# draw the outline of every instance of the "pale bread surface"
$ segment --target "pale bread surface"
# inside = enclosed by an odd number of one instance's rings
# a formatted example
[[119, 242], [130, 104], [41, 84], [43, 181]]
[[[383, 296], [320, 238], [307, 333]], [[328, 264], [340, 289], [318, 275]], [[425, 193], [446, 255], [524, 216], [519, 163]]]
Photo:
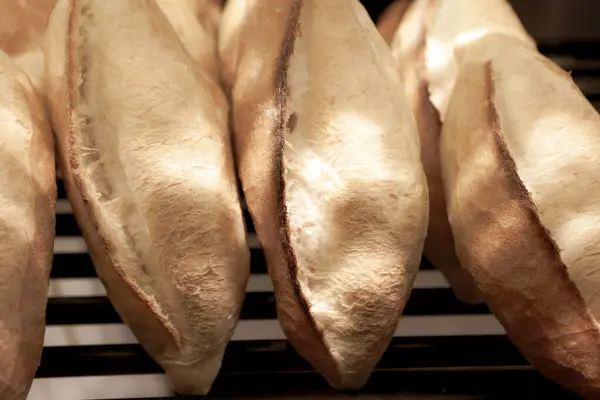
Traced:
[[182, 394], [203, 394], [208, 391], [219, 370], [224, 351], [239, 317], [249, 270], [249, 259], [227, 128], [228, 107], [224, 95], [207, 72], [194, 62], [154, 0], [60, 0], [52, 16], [45, 45], [48, 100], [57, 137], [63, 180], [97, 270], [115, 307], [145, 348], [166, 371], [176, 391]]
[[419, 156], [419, 141], [415, 123], [404, 94], [390, 51], [357, 0], [315, 1], [272, 1], [234, 0], [227, 3], [222, 23], [220, 45], [225, 82], [230, 91], [233, 104], [236, 146], [241, 180], [274, 283], [279, 319], [290, 341], [336, 388], [357, 388], [363, 385], [389, 342], [409, 294], [419, 263], [427, 222], [427, 188]]
[[52, 137], [48, 120], [41, 101], [37, 96], [28, 78], [11, 60], [7, 54], [0, 52], [0, 155], [0, 251], [0, 398], [8, 400], [21, 400], [26, 398], [41, 357], [45, 327], [45, 312], [53, 250], [56, 195], [54, 152]]

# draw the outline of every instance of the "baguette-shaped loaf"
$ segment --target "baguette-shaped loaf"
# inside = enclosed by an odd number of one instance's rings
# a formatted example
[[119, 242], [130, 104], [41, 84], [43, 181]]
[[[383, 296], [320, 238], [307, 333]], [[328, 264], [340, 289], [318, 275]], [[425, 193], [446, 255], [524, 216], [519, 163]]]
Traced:
[[454, 242], [448, 220], [440, 169], [439, 140], [447, 103], [457, 77], [457, 64], [454, 54], [457, 47], [494, 33], [501, 33], [517, 37], [532, 46], [536, 45], [526, 32], [509, 4], [502, 0], [398, 0], [387, 9], [378, 22], [381, 33], [390, 44], [394, 55], [399, 63], [399, 69], [410, 104], [417, 121], [421, 142], [421, 157], [428, 181], [430, 204], [430, 219], [424, 254], [444, 275], [453, 288], [458, 298], [469, 303], [481, 302], [481, 296], [471, 276], [461, 265], [456, 255]]
[[[563, 385], [589, 398], [600, 398], [600, 346], [597, 322], [599, 278], [594, 266], [600, 236], [595, 231], [595, 206], [598, 181], [593, 168], [599, 127], [598, 115], [567, 74], [536, 51], [535, 44], [505, 0], [415, 0], [399, 17], [387, 16], [388, 21], [402, 20], [391, 44], [398, 58], [409, 57], [416, 43], [424, 42], [423, 76], [432, 103], [444, 122], [441, 138], [441, 169], [449, 216], [459, 260], [472, 276], [483, 297], [505, 328], [509, 336], [533, 365]], [[425, 38], [418, 38], [419, 24]]]
[[28, 74], [34, 86], [38, 92], [43, 93], [43, 60], [42, 43], [50, 14], [57, 0], [0, 0], [0, 49], [10, 55], [21, 69]]
[[221, 90], [189, 55], [154, 0], [59, 0], [50, 20], [45, 45], [48, 102], [58, 142], [60, 164], [68, 195], [98, 273], [114, 306], [148, 352], [166, 371], [176, 391], [182, 394], [202, 394], [208, 391], [220, 367], [224, 351], [239, 317], [249, 271], [249, 259], [227, 126], [228, 106]]
[[441, 144], [442, 168], [450, 219], [460, 260], [473, 276], [491, 309], [503, 325], [511, 339], [531, 363], [549, 377], [588, 399], [600, 399], [600, 334], [598, 322], [600, 315], [600, 172], [600, 116], [576, 86], [569, 75], [524, 42], [508, 35], [498, 34], [488, 36], [461, 49], [457, 54], [459, 76], [450, 101], [443, 129]]
[[53, 250], [56, 193], [54, 150], [50, 126], [43, 106], [26, 75], [17, 68], [8, 55], [0, 50], [0, 263], [0, 400], [22, 400], [26, 398], [40, 360], [43, 344], [48, 286]]
[[235, 141], [239, 172], [246, 197], [274, 284], [279, 319], [285, 333], [296, 348], [335, 388], [357, 388], [363, 385], [392, 337], [418, 269], [427, 224], [428, 206], [426, 181], [419, 157], [419, 140], [415, 122], [405, 97], [390, 50], [357, 0], [229, 0], [222, 18], [220, 48], [225, 83], [230, 91], [234, 111]]

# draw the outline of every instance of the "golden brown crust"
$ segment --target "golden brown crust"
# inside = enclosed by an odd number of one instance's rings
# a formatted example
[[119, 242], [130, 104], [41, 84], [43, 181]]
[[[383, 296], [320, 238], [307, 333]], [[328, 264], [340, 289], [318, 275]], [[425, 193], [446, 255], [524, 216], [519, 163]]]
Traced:
[[[418, 32], [411, 32], [414, 38], [404, 37], [398, 34], [411, 4], [420, 5], [411, 0], [400, 0], [388, 7], [377, 27], [392, 46], [399, 63], [398, 69], [404, 83], [406, 93], [418, 126], [421, 146], [421, 158], [428, 181], [430, 209], [428, 231], [424, 247], [424, 253], [428, 260], [441, 271], [449, 282], [459, 300], [469, 303], [480, 303], [482, 298], [471, 276], [460, 264], [454, 248], [454, 240], [448, 219], [441, 175], [439, 154], [440, 146], [441, 122], [439, 113], [431, 101], [428, 85], [425, 54], [428, 30], [435, 13], [435, 2], [427, 0], [426, 9], [419, 17]], [[403, 53], [399, 48], [406, 49]]]
[[278, 119], [276, 123], [274, 135], [276, 142], [276, 150], [274, 162], [276, 182], [277, 204], [281, 236], [281, 245], [289, 275], [289, 283], [293, 289], [293, 293], [309, 323], [308, 329], [313, 331], [318, 342], [322, 342], [322, 338], [310, 315], [308, 303], [300, 288], [297, 276], [298, 266], [296, 256], [290, 242], [290, 229], [286, 198], [285, 172], [283, 167], [286, 126], [289, 117], [286, 105], [289, 94], [289, 90], [287, 81], [289, 62], [300, 27], [300, 15], [303, 4], [303, 0], [295, 0], [290, 13], [289, 22], [281, 49], [280, 56], [277, 61], [277, 71], [275, 84], [277, 103]]
[[[250, 20], [257, 19], [265, 21], [265, 30], [249, 32], [241, 30], [226, 48], [221, 50], [225, 71], [225, 86], [230, 88], [234, 109], [234, 135], [239, 174], [247, 201], [269, 268], [269, 273], [276, 284], [275, 289], [278, 317], [284, 331], [303, 357], [322, 367], [322, 371], [332, 383], [339, 382], [339, 374], [308, 312], [308, 307], [296, 280], [296, 259], [290, 244], [285, 197], [285, 187], [283, 165], [283, 150], [287, 117], [286, 104], [288, 95], [287, 82], [287, 69], [299, 25], [302, 0], [281, 0], [277, 13], [273, 13], [269, 4], [256, 6], [246, 18]], [[253, 61], [248, 55], [240, 38], [254, 35], [253, 40], [269, 40], [281, 45], [271, 47], [262, 54], [264, 69], [251, 76], [260, 76], [260, 82], [248, 88], [242, 86], [251, 80], [243, 75], [254, 71], [247, 70]], [[234, 64], [237, 70], [226, 70]], [[263, 113], [274, 117], [265, 119]]]
[[277, 59], [275, 89], [278, 119], [274, 128], [274, 135], [276, 143], [276, 150], [274, 162], [276, 183], [277, 211], [279, 219], [281, 247], [288, 273], [287, 282], [280, 282], [285, 288], [281, 292], [288, 292], [287, 287], [295, 299], [293, 308], [285, 310], [289, 313], [288, 319], [295, 322], [290, 326], [284, 326], [287, 337], [296, 344], [297, 349], [301, 355], [315, 364], [334, 388], [342, 385], [341, 378], [333, 359], [325, 345], [322, 334], [317, 327], [314, 320], [310, 314], [309, 305], [302, 291], [297, 277], [298, 263], [294, 250], [291, 244], [289, 216], [287, 208], [284, 163], [284, 153], [286, 126], [290, 117], [287, 108], [287, 100], [289, 96], [288, 79], [288, 70], [290, 58], [293, 52], [296, 39], [301, 30], [300, 17], [304, 3], [303, 0], [293, 0], [289, 16], [288, 24], [280, 50], [280, 55]]
[[587, 398], [598, 398], [600, 394], [600, 333], [598, 325], [585, 304], [577, 288], [570, 278], [556, 245], [541, 222], [535, 205], [519, 176], [514, 162], [504, 142], [500, 120], [494, 102], [493, 64], [479, 62], [463, 66], [451, 101], [442, 137], [442, 161], [450, 219], [456, 239], [458, 255], [464, 265], [473, 275], [490, 307], [505, 328], [510, 338], [530, 362], [543, 373], [570, 389]]
[[403, 19], [406, 12], [414, 0], [397, 0], [387, 7], [377, 19], [377, 26], [380, 33], [386, 42], [391, 45], [396, 34], [398, 27]]
[[43, 56], [41, 48], [49, 17], [57, 0], [23, 0], [15, 1], [8, 0], [0, 2], [0, 50], [7, 52], [24, 72], [28, 74], [35, 88], [39, 93], [43, 93]]
[[[249, 270], [249, 258], [226, 127], [227, 104], [219, 88], [190, 58], [154, 1], [113, 2], [103, 9], [100, 1], [60, 0], [52, 17], [46, 43], [48, 100], [57, 137], [61, 169], [68, 195], [99, 276], [117, 310], [147, 351], [165, 370], [177, 392], [183, 394], [206, 394], [219, 369], [224, 351], [239, 317]], [[123, 58], [115, 57], [112, 71], [106, 69], [95, 75], [98, 60], [108, 45], [114, 53], [127, 54], [144, 66], [150, 53], [159, 69], [131, 68]], [[112, 13], [119, 14], [121, 33], [135, 41], [138, 31], [147, 52], [136, 52], [111, 39], [110, 24]], [[110, 133], [97, 140], [95, 126], [114, 125]], [[89, 149], [101, 154], [103, 160], [90, 168]], [[125, 208], [114, 210], [106, 199], [129, 202]], [[115, 90], [117, 79], [128, 79], [127, 91]], [[138, 151], [125, 160], [123, 156], [131, 147]], [[118, 138], [118, 146], [112, 147], [110, 136]], [[107, 115], [110, 121], [105, 124], [96, 122]], [[143, 91], [147, 88], [156, 89], [153, 96]], [[136, 213], [132, 220], [127, 214], [132, 210]], [[127, 136], [135, 128], [139, 134]]]
[[139, 339], [149, 353], [156, 357], [163, 357], [168, 354], [177, 354], [181, 349], [181, 344], [176, 331], [172, 324], [162, 312], [152, 307], [148, 297], [126, 275], [122, 267], [111, 255], [116, 253], [110, 247], [110, 242], [102, 231], [89, 202], [90, 194], [80, 175], [81, 168], [77, 147], [77, 139], [80, 135], [80, 121], [75, 109], [75, 99], [77, 95], [79, 70], [88, 66], [80, 65], [76, 42], [78, 33], [78, 0], [69, 0], [68, 17], [68, 28], [66, 33], [67, 59], [65, 82], [67, 91], [66, 101], [69, 124], [65, 146], [59, 153], [59, 165], [69, 200], [87, 243], [90, 255], [108, 292], [109, 297], [120, 299], [118, 306], [125, 322], [138, 334]]
[[[233, 1], [225, 8], [220, 44], [225, 84], [230, 90], [234, 111], [236, 148], [239, 174], [274, 284], [279, 320], [290, 342], [335, 387], [348, 389], [362, 386], [391, 338], [417, 272], [427, 220], [427, 191], [419, 158], [415, 124], [405, 99], [389, 49], [377, 34], [368, 15], [358, 1]], [[327, 172], [315, 178], [307, 177], [322, 165]], [[354, 40], [343, 40], [336, 32], [344, 30]], [[355, 139], [362, 134], [370, 146], [364, 147]], [[344, 70], [352, 58], [360, 62]], [[337, 45], [339, 49], [333, 53], [326, 49]], [[298, 34], [298, 12], [302, 26]]]
[[17, 1], [7, 0], [0, 3], [0, 48], [11, 56], [15, 56], [32, 49], [41, 45], [50, 14], [57, 0], [21, 0]]
[[27, 78], [10, 60], [7, 55], [0, 51], [0, 90], [5, 94], [0, 106], [6, 113], [0, 124], [0, 174], [3, 180], [10, 174], [12, 181], [2, 184], [0, 201], [4, 218], [0, 218], [0, 354], [0, 398], [10, 400], [21, 400], [26, 398], [40, 360], [43, 345], [49, 276], [52, 262], [56, 195], [54, 152], [51, 133], [44, 108]]

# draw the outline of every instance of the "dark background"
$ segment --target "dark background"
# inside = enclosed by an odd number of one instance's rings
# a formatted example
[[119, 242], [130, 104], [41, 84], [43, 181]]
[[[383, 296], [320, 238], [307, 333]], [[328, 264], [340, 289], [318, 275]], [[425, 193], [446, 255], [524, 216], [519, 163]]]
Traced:
[[[521, 18], [526, 28], [538, 41], [550, 43], [570, 41], [587, 41], [600, 38], [600, 0], [509, 0]], [[362, 0], [363, 4], [374, 19], [393, 1], [386, 0]]]

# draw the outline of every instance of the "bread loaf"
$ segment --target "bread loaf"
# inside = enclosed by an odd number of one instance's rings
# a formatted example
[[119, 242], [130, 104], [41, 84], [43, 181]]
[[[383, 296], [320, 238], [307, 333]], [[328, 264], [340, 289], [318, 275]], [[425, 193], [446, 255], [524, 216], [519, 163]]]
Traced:
[[510, 338], [532, 364], [549, 377], [588, 399], [600, 399], [600, 333], [597, 320], [600, 315], [600, 272], [597, 267], [599, 246], [600, 178], [596, 165], [599, 153], [600, 116], [575, 85], [569, 74], [519, 40], [505, 35], [490, 35], [460, 51], [459, 75], [448, 109], [442, 135], [442, 168], [446, 190], [450, 220], [456, 240], [458, 254], [464, 266], [472, 273], [488, 304], [505, 328]]
[[15, 66], [8, 55], [0, 50], [0, 155], [0, 247], [0, 398], [4, 400], [22, 400], [26, 398], [40, 360], [43, 345], [49, 277], [52, 261], [55, 217], [56, 189], [53, 142], [48, 121], [42, 104], [26, 75]]
[[249, 271], [249, 258], [227, 127], [228, 107], [224, 95], [208, 74], [193, 61], [154, 0], [59, 0], [50, 20], [45, 44], [47, 96], [53, 124], [57, 135], [60, 165], [68, 196], [98, 273], [114, 306], [147, 351], [165, 370], [177, 392], [183, 394], [203, 394], [208, 391], [220, 367], [224, 351], [239, 317]]
[[12, 57], [20, 68], [28, 74], [35, 88], [41, 93], [43, 92], [43, 62], [42, 43], [50, 14], [57, 0], [0, 0], [0, 49]]
[[236, 152], [240, 177], [274, 285], [279, 320], [290, 342], [335, 388], [358, 388], [363, 385], [392, 337], [418, 269], [427, 225], [427, 187], [419, 156], [419, 141], [415, 123], [402, 89], [391, 53], [358, 0], [229, 0], [221, 22], [220, 49], [224, 80], [232, 100]]
[[455, 253], [453, 237], [448, 221], [439, 161], [439, 138], [447, 101], [456, 78], [456, 64], [453, 54], [455, 46], [493, 32], [502, 32], [519, 37], [528, 42], [533, 43], [509, 5], [502, 0], [399, 0], [388, 7], [378, 22], [379, 29], [391, 46], [395, 57], [399, 62], [399, 69], [410, 104], [418, 124], [421, 141], [421, 156], [428, 181], [430, 204], [430, 223], [423, 253], [446, 277], [459, 299], [471, 303], [479, 303], [482, 299], [470, 274], [462, 267]]
[[424, 45], [423, 79], [432, 103], [443, 120], [440, 155], [443, 186], [458, 259], [473, 278], [484, 299], [506, 330], [508, 335], [529, 361], [543, 373], [586, 398], [600, 399], [600, 336], [596, 319], [600, 313], [600, 276], [596, 267], [600, 235], [596, 227], [599, 213], [600, 181], [595, 165], [599, 154], [596, 136], [600, 133], [600, 117], [566, 73], [536, 51], [535, 44], [505, 0], [417, 0], [408, 8], [392, 45], [397, 52], [408, 52], [414, 30], [408, 24], [421, 25]]

